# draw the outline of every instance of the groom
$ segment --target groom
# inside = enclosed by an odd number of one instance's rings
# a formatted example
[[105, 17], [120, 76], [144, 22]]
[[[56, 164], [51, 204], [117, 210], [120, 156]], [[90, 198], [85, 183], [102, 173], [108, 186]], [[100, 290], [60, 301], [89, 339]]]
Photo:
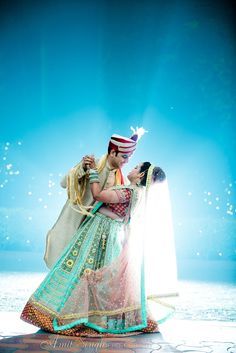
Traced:
[[92, 196], [87, 176], [87, 171], [91, 164], [95, 163], [97, 169], [99, 174], [100, 184], [104, 190], [115, 185], [119, 185], [124, 184], [124, 181], [121, 169], [128, 160], [136, 148], [137, 142], [145, 131], [143, 128], [138, 128], [135, 132], [133, 129], [133, 135], [129, 138], [114, 134], [111, 137], [108, 147], [108, 153], [99, 160], [91, 156], [84, 156], [81, 162], [71, 169], [68, 174], [62, 179], [61, 184], [62, 188], [67, 188], [68, 198], [56, 222], [52, 228], [47, 234], [46, 245], [44, 260], [49, 269], [53, 266], [71, 240], [73, 236], [86, 216], [90, 215], [89, 211], [93, 208], [95, 201]]

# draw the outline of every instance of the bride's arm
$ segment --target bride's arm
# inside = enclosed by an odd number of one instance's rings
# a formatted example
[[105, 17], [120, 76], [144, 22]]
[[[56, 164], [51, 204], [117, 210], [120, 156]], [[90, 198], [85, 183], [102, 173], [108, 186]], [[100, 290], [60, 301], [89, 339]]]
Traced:
[[94, 199], [98, 201], [101, 201], [105, 203], [119, 203], [120, 201], [117, 194], [114, 190], [101, 190], [101, 188], [99, 182], [95, 182], [91, 184], [90, 185], [92, 194]]
[[89, 179], [91, 191], [94, 199], [98, 201], [101, 201], [105, 203], [118, 203], [120, 202], [119, 198], [117, 194], [114, 190], [109, 189], [105, 190], [101, 190], [101, 188], [99, 180], [99, 176], [96, 170], [92, 169], [90, 169], [89, 175]]
[[117, 194], [114, 190], [104, 190], [100, 191], [100, 186], [97, 190], [98, 183], [95, 183], [91, 184], [91, 189], [93, 196], [95, 200], [104, 202], [105, 203], [119, 203], [120, 201]]

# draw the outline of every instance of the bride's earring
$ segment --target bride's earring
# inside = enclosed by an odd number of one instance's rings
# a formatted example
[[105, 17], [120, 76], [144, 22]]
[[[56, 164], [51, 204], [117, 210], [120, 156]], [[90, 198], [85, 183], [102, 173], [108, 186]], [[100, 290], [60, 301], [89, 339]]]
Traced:
[[[145, 173], [141, 173], [140, 175], [140, 179], [139, 180], [136, 184], [138, 186], [140, 186], [142, 178], [143, 178], [144, 174]], [[141, 175], [142, 175], [142, 176], [141, 177]]]
[[140, 186], [141, 180], [140, 178], [136, 183], [136, 186]]

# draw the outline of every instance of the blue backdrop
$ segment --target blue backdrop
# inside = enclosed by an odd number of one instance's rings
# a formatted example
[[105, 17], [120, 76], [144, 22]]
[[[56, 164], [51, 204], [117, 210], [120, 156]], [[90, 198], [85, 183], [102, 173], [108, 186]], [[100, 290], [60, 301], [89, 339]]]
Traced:
[[86, 154], [91, 153], [100, 156], [105, 152], [111, 134], [115, 133], [130, 136], [130, 126], [143, 126], [149, 131], [142, 139], [135, 154], [126, 168], [125, 173], [138, 162], [148, 160], [163, 167], [168, 176], [171, 195], [178, 258], [222, 260], [236, 260], [235, 221], [236, 210], [235, 197], [236, 180], [235, 169], [235, 53], [236, 45], [233, 21], [233, 9], [228, 1], [193, 0], [185, 1], [74, 1], [70, 0], [44, 1], [5, 1], [1, 1], [0, 18], [0, 114], [1, 118], [0, 211], [0, 250], [43, 251], [46, 233], [55, 221], [66, 198], [66, 193], [59, 185], [60, 177]]

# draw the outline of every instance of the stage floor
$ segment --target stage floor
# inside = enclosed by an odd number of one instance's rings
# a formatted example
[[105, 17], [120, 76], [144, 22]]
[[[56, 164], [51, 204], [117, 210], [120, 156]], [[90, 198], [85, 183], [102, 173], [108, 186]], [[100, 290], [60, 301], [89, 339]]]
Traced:
[[181, 320], [171, 319], [160, 326], [160, 333], [150, 334], [141, 334], [137, 336], [110, 338], [78, 338], [46, 333], [20, 320], [18, 312], [0, 312], [0, 332], [1, 336], [0, 347], [0, 353], [16, 353], [32, 352], [37, 353], [54, 352], [113, 353], [130, 353], [134, 352], [145, 353], [170, 352], [213, 353], [236, 353], [236, 322], [202, 321]]

